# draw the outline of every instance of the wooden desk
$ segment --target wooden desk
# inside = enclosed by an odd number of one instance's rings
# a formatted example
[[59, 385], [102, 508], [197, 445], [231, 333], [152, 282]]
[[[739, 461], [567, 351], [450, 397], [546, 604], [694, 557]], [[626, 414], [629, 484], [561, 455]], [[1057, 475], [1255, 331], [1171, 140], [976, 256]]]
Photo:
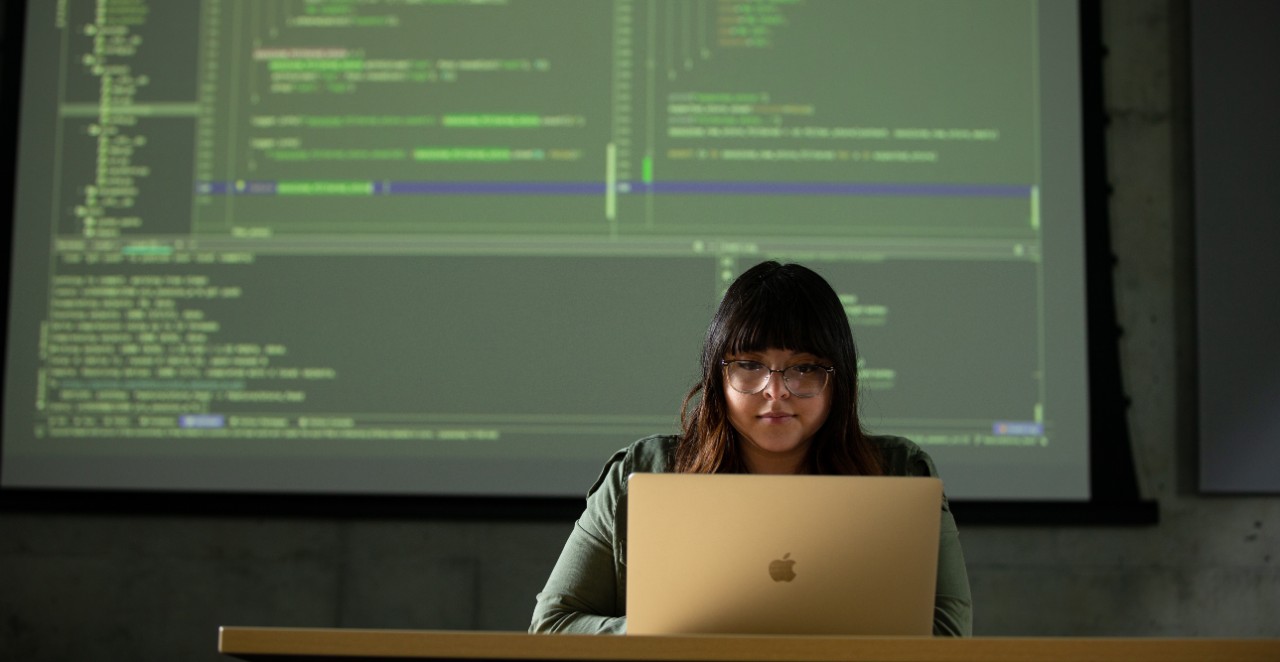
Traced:
[[972, 638], [966, 639], [879, 637], [739, 636], [629, 636], [533, 635], [511, 632], [480, 632], [235, 627], [220, 628], [219, 652], [244, 660], [394, 659], [398, 660], [471, 661], [746, 662], [1133, 662], [1280, 662], [1280, 639], [1046, 638]]

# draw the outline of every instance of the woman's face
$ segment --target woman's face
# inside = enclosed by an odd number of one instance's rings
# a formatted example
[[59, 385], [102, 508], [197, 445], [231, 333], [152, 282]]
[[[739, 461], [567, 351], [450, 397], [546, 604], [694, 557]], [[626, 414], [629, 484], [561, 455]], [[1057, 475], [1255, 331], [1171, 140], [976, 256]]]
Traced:
[[[753, 394], [742, 393], [725, 382], [724, 392], [731, 424], [743, 440], [744, 461], [752, 473], [796, 473], [803, 469], [812, 438], [824, 423], [830, 411], [832, 386], [829, 379], [821, 392], [812, 397], [800, 398], [791, 393], [784, 384], [782, 372], [771, 373], [763, 391]], [[771, 370], [781, 370], [800, 364], [813, 364], [829, 366], [830, 362], [808, 353], [776, 349], [727, 355], [726, 361], [746, 360], [759, 362]]]

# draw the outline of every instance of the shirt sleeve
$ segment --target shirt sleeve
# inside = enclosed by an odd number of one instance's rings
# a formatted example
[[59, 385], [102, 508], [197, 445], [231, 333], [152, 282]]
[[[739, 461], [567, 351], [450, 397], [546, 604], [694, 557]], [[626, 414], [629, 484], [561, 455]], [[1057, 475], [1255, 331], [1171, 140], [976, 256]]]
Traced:
[[[933, 632], [934, 636], [972, 636], [972, 598], [958, 530], [947, 499], [944, 494], [942, 504], [939, 551], [935, 598]], [[917, 449], [911, 465], [911, 474], [937, 477], [938, 473], [930, 457], [925, 451]]]
[[619, 586], [622, 579], [619, 571], [616, 528], [616, 513], [627, 473], [624, 451], [619, 451], [606, 465], [600, 477], [588, 493], [585, 510], [575, 524], [543, 590], [538, 594], [529, 632], [537, 633], [622, 634], [626, 628], [625, 606]]

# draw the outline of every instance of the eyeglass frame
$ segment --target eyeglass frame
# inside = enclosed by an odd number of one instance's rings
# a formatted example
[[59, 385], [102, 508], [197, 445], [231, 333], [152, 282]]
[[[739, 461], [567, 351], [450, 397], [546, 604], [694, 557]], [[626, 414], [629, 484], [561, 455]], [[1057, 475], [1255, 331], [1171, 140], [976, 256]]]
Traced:
[[[793, 397], [806, 399], [818, 396], [825, 390], [830, 382], [830, 377], [835, 371], [835, 366], [825, 366], [814, 363], [799, 363], [779, 369], [770, 368], [762, 362], [748, 359], [741, 359], [733, 360], [721, 359], [720, 364], [723, 369], [727, 369], [731, 364], [754, 363], [759, 365], [768, 371], [767, 376], [760, 389], [750, 392], [739, 389], [732, 384], [726, 375], [725, 383], [739, 393], [746, 395], [755, 395], [761, 393], [767, 389], [774, 373], [781, 373], [783, 386]], [[788, 383], [785, 375], [786, 371], [798, 367], [811, 367], [823, 370], [827, 374], [821, 389], [814, 393], [805, 395], [797, 394]]]

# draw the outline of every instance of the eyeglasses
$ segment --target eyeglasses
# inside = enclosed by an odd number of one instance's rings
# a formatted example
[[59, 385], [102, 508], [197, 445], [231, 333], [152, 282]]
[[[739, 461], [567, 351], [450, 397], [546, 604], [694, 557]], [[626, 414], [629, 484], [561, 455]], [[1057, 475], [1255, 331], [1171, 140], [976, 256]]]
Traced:
[[735, 390], [744, 394], [756, 394], [762, 392], [768, 385], [773, 373], [781, 373], [785, 387], [794, 396], [800, 398], [814, 397], [824, 390], [830, 374], [834, 372], [835, 368], [813, 364], [800, 364], [789, 366], [784, 369], [771, 369], [759, 362], [747, 360], [721, 360], [721, 364], [725, 369], [726, 382]]

